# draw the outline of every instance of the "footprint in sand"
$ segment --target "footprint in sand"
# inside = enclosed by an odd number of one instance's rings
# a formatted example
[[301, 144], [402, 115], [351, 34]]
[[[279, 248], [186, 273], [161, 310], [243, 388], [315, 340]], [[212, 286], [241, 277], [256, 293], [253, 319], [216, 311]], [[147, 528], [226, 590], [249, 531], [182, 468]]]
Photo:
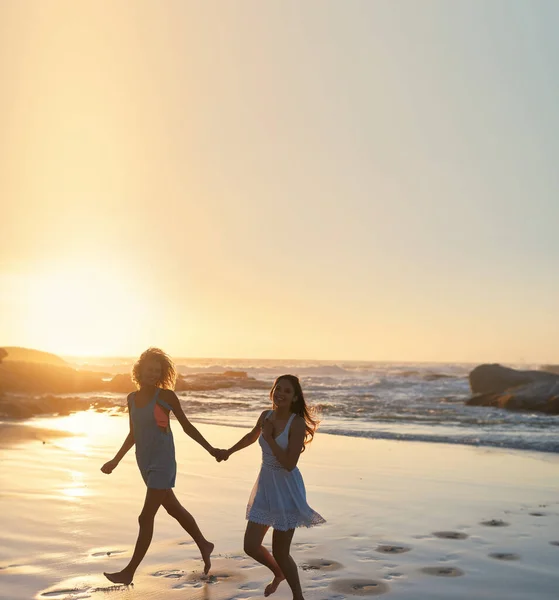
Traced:
[[185, 572], [181, 570], [163, 570], [155, 572], [151, 575], [155, 577], [175, 578], [179, 578], [183, 577]]
[[304, 563], [300, 564], [301, 569], [305, 571], [311, 570], [332, 571], [338, 570], [344, 567], [342, 564], [336, 561], [324, 559], [311, 559]]
[[437, 532], [433, 532], [432, 536], [433, 535], [438, 538], [444, 539], [459, 540], [463, 540], [468, 538], [467, 534], [461, 532], [451, 531], [439, 531]]
[[331, 583], [331, 589], [344, 595], [369, 596], [382, 594], [388, 592], [390, 588], [387, 584], [381, 581], [362, 579], [339, 579]]
[[493, 527], [503, 527], [511, 525], [509, 523], [499, 519], [492, 519], [490, 520], [481, 522], [480, 524], [484, 526]]
[[411, 548], [406, 546], [400, 545], [379, 545], [376, 549], [377, 552], [388, 554], [399, 554], [407, 552], [411, 550]]
[[122, 554], [126, 551], [118, 550], [109, 550], [107, 551], [98, 551], [91, 554], [91, 557], [96, 557], [94, 558], [100, 557], [104, 557]]
[[530, 512], [529, 514], [532, 516], [538, 517], [542, 517], [546, 516], [546, 514], [542, 512]]
[[519, 555], [514, 553], [497, 552], [495, 553], [490, 553], [488, 556], [495, 559], [499, 560], [510, 561], [519, 560], [520, 556]]
[[425, 567], [419, 570], [424, 573], [430, 575], [444, 577], [456, 577], [464, 575], [464, 572], [460, 569], [453, 567], [440, 567]]

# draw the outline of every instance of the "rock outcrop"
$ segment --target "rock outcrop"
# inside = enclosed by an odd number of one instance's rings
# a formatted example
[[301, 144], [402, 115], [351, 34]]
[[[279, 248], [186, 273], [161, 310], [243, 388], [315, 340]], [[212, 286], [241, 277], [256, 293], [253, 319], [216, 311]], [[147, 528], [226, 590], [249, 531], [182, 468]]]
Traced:
[[487, 364], [476, 367], [469, 375], [470, 387], [474, 394], [465, 404], [473, 406], [489, 406], [514, 410], [532, 411], [550, 414], [559, 414], [559, 375], [543, 371], [529, 370], [525, 371], [512, 369], [496, 364]]
[[3, 349], [6, 353], [5, 358], [6, 361], [12, 361], [34, 363], [40, 363], [61, 366], [67, 365], [66, 361], [60, 357], [54, 354], [38, 350], [20, 347], [12, 347], [4, 346], [0, 352], [0, 356]]

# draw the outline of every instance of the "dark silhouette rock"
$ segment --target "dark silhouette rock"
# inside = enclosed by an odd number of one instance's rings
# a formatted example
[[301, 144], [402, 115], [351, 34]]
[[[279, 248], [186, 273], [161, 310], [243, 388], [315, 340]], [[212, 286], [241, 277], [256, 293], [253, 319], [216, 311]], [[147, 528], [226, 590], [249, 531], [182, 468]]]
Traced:
[[50, 364], [5, 360], [0, 365], [0, 381], [5, 392], [20, 393], [50, 393], [54, 394], [79, 393], [98, 391], [104, 389], [103, 373], [93, 373], [85, 371], [80, 371], [67, 366], [57, 366]]
[[206, 391], [230, 388], [235, 387], [241, 387], [245, 389], [268, 389], [270, 384], [248, 376], [246, 372], [240, 371], [226, 371], [222, 373], [206, 373], [186, 376], [177, 378], [175, 391]]
[[40, 363], [61, 366], [67, 366], [66, 361], [54, 354], [38, 350], [20, 347], [4, 347], [3, 350], [7, 351], [6, 360], [8, 361], [12, 361], [34, 363]]
[[131, 373], [125, 374], [118, 374], [113, 377], [109, 381], [105, 381], [104, 384], [105, 390], [116, 393], [129, 393], [135, 389], [135, 386], [131, 378]]
[[483, 364], [473, 369], [469, 375], [469, 380], [471, 389], [474, 394], [480, 393], [482, 394], [503, 392], [512, 388], [541, 381], [555, 381], [559, 380], [559, 375], [545, 371], [527, 370], [517, 370], [497, 364]]
[[487, 406], [515, 410], [539, 412], [550, 414], [559, 414], [559, 376], [554, 374], [542, 371], [518, 371], [497, 365], [482, 365], [470, 372], [470, 384], [473, 392], [482, 392], [476, 394], [465, 403], [471, 406]]

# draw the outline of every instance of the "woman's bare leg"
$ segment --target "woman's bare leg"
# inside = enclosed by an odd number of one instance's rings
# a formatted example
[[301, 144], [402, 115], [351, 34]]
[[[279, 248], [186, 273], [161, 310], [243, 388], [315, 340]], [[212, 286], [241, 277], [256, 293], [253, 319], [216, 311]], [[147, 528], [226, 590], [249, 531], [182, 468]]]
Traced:
[[244, 543], [244, 552], [271, 570], [274, 576], [273, 580], [265, 589], [264, 595], [268, 596], [273, 593], [285, 578], [280, 567], [274, 558], [270, 553], [262, 544], [263, 539], [269, 527], [265, 525], [262, 525], [249, 521], [245, 532]]
[[198, 547], [202, 556], [204, 563], [204, 573], [207, 574], [211, 567], [211, 562], [210, 557], [215, 545], [210, 542], [204, 537], [197, 524], [193, 516], [185, 509], [177, 498], [172, 490], [169, 490], [162, 504], [170, 516], [176, 519], [187, 533], [191, 536]]
[[285, 531], [274, 530], [272, 544], [273, 552], [273, 556], [281, 569], [292, 591], [293, 596], [293, 600], [304, 600], [296, 563], [290, 555], [290, 547], [294, 532], [293, 529]]
[[132, 581], [136, 570], [146, 553], [150, 545], [152, 539], [154, 526], [154, 519], [158, 510], [165, 498], [169, 490], [164, 490], [148, 488], [146, 494], [144, 505], [138, 519], [139, 523], [139, 532], [133, 555], [128, 565], [122, 571], [114, 573], [103, 573], [111, 582], [129, 585]]

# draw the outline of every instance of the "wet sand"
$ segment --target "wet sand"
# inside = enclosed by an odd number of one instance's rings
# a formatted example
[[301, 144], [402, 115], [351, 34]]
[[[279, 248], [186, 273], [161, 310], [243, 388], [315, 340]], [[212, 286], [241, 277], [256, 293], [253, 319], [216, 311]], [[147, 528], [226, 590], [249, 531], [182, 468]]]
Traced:
[[[309, 503], [328, 520], [327, 525], [296, 531], [292, 553], [299, 567], [306, 599], [329, 600], [378, 595], [402, 599], [556, 599], [559, 586], [559, 457], [554, 455], [421, 443], [348, 438], [319, 434], [299, 462], [306, 483]], [[0, 426], [0, 596], [1, 600], [112, 598], [126, 600], [186, 597], [194, 599], [243, 600], [261, 597], [270, 577], [267, 571], [242, 552], [245, 505], [259, 468], [259, 450], [256, 444], [219, 465], [173, 423], [179, 468], [175, 493], [196, 518], [204, 534], [217, 545], [209, 579], [204, 579], [197, 548], [164, 509], [157, 516], [153, 544], [131, 587], [112, 586], [101, 573], [121, 569], [130, 557], [137, 531], [137, 521], [145, 491], [131, 451], [112, 476], [103, 475], [98, 468], [116, 452], [127, 432], [127, 417], [90, 411], [65, 417], [36, 420], [31, 424]], [[246, 432], [242, 429], [202, 425], [198, 427], [215, 446], [228, 447]], [[285, 600], [292, 598], [284, 582], [273, 597]]]

